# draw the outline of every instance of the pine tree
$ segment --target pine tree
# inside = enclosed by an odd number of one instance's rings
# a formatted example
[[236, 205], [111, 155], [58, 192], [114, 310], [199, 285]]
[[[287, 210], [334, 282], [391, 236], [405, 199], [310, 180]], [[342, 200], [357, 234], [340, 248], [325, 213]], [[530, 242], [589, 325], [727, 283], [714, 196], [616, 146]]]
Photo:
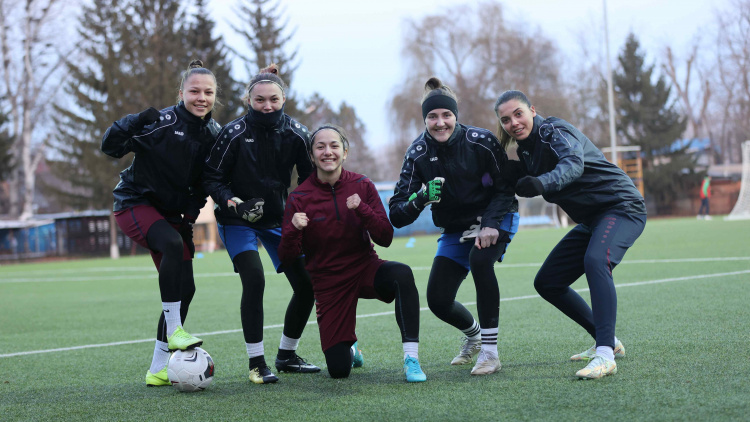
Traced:
[[695, 172], [696, 163], [687, 152], [688, 145], [681, 145], [678, 141], [686, 129], [687, 121], [676, 109], [675, 102], [671, 97], [671, 87], [661, 74], [654, 83], [654, 66], [645, 64], [645, 54], [641, 52], [639, 43], [634, 35], [630, 34], [618, 59], [620, 68], [614, 75], [613, 79], [618, 106], [618, 132], [628, 144], [641, 146], [643, 156], [644, 180], [646, 194], [654, 199], [659, 213], [669, 212], [669, 207], [676, 199], [684, 198], [699, 176]]
[[239, 21], [244, 23], [240, 26], [232, 25], [233, 29], [244, 38], [254, 56], [248, 57], [243, 55], [235, 49], [235, 53], [247, 63], [246, 70], [249, 76], [248, 80], [261, 69], [273, 63], [279, 65], [281, 77], [290, 88], [286, 94], [285, 113], [293, 117], [299, 117], [301, 113], [298, 107], [298, 102], [291, 90], [294, 73], [298, 66], [296, 62], [297, 48], [290, 53], [286, 51], [287, 43], [292, 39], [293, 32], [284, 36], [286, 25], [278, 9], [278, 3], [272, 4], [273, 0], [241, 0], [236, 11]]
[[229, 50], [220, 36], [212, 37], [216, 23], [210, 19], [204, 0], [195, 0], [194, 5], [196, 10], [191, 20], [181, 31], [185, 38], [186, 54], [182, 62], [187, 63], [195, 59], [203, 60], [204, 66], [213, 72], [216, 77], [218, 86], [217, 101], [212, 116], [219, 124], [225, 124], [239, 116], [244, 112], [244, 105], [241, 100], [242, 84], [234, 80], [231, 75], [231, 63], [227, 56]]

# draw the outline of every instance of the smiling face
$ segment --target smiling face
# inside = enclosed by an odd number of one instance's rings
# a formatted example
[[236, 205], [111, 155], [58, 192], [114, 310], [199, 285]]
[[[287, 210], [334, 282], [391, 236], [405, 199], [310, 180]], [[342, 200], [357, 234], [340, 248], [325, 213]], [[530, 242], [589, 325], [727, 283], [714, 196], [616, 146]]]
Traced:
[[184, 103], [186, 109], [195, 116], [202, 118], [206, 116], [212, 109], [215, 103], [216, 87], [216, 82], [213, 76], [208, 74], [194, 74], [184, 81], [183, 89], [179, 90], [179, 97]]
[[343, 163], [347, 156], [347, 151], [339, 135], [335, 130], [329, 129], [322, 129], [314, 137], [311, 149], [312, 160], [317, 169], [318, 178], [325, 181], [329, 181], [333, 178], [337, 179], [341, 172]]
[[259, 83], [255, 85], [250, 93], [248, 101], [250, 106], [255, 110], [264, 113], [269, 113], [280, 110], [285, 102], [285, 97], [283, 91], [277, 84], [268, 82], [269, 83]]
[[434, 109], [428, 113], [425, 119], [425, 122], [428, 132], [432, 138], [439, 142], [447, 142], [455, 128], [456, 122], [456, 117], [454, 113], [447, 109]]
[[533, 128], [533, 118], [537, 115], [533, 106], [530, 107], [516, 99], [512, 99], [498, 105], [496, 110], [500, 123], [506, 133], [517, 140], [524, 140], [528, 138]]

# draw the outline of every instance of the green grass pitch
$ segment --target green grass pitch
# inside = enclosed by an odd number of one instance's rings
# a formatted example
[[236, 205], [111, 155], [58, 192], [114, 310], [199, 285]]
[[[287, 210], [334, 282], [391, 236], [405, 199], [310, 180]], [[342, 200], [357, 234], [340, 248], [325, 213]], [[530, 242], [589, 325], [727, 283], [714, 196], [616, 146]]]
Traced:
[[[171, 387], [145, 388], [144, 377], [150, 363], [157, 319], [160, 311], [156, 273], [148, 256], [0, 266], [0, 420], [140, 420], [375, 421], [596, 420], [747, 420], [750, 413], [750, 336], [750, 221], [724, 221], [718, 218], [708, 222], [691, 219], [653, 220], [614, 273], [618, 292], [618, 337], [624, 342], [628, 356], [618, 360], [618, 374], [598, 381], [579, 381], [573, 375], [583, 365], [568, 361], [568, 357], [593, 345], [593, 339], [535, 293], [532, 280], [542, 261], [567, 229], [523, 229], [511, 243], [505, 262], [496, 266], [501, 292], [499, 349], [503, 368], [498, 374], [472, 378], [469, 366], [450, 366], [460, 342], [461, 333], [438, 320], [426, 307], [425, 292], [436, 236], [417, 237], [413, 247], [406, 247], [408, 238], [397, 238], [389, 249], [377, 248], [381, 257], [406, 263], [413, 267], [422, 298], [420, 360], [428, 379], [426, 383], [406, 384], [402, 371], [402, 349], [392, 306], [371, 300], [359, 301], [357, 329], [366, 364], [344, 380], [330, 379], [325, 371], [313, 375], [281, 374], [278, 384], [256, 386], [248, 381], [247, 358], [240, 329], [239, 302], [241, 286], [224, 250], [194, 261], [197, 290], [185, 328], [202, 338], [217, 367], [213, 386], [201, 393], [180, 393]], [[268, 257], [261, 251], [266, 270], [265, 315], [265, 346], [267, 362], [273, 362], [291, 289], [283, 276], [271, 274]], [[313, 314], [297, 352], [309, 361], [325, 366]], [[459, 291], [459, 299], [475, 314], [475, 292], [470, 275]], [[572, 287], [586, 290], [585, 278]]]

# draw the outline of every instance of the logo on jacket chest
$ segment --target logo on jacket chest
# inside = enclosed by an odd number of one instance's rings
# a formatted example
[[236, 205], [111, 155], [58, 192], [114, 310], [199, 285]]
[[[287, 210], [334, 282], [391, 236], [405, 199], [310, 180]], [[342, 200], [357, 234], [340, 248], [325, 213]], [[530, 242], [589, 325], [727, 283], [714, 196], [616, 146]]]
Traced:
[[254, 139], [250, 138], [245, 138], [245, 142], [249, 143], [253, 143], [254, 141]]
[[179, 131], [175, 131], [174, 133], [175, 135], [184, 136], [184, 132]]
[[430, 160], [431, 162], [438, 161], [438, 157], [430, 157]]

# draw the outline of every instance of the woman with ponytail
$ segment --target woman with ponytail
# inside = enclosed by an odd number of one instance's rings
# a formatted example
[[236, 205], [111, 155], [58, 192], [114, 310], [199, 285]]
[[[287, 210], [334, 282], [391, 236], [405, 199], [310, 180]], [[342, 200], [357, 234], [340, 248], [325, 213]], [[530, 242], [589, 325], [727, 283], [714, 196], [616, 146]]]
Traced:
[[313, 170], [307, 151], [309, 136], [308, 129], [284, 113], [286, 85], [278, 75], [278, 67], [273, 63], [250, 80], [241, 99], [249, 104], [248, 113], [224, 126], [209, 154], [205, 168], [204, 187], [216, 203], [215, 211], [220, 235], [243, 286], [240, 310], [244, 338], [249, 359], [250, 381], [257, 384], [272, 383], [278, 381], [265, 362], [263, 340], [263, 299], [265, 284], [264, 271], [258, 250], [258, 240], [262, 242], [278, 273], [283, 272], [291, 285], [293, 294], [286, 312], [283, 331], [275, 365], [278, 371], [305, 373], [319, 372], [320, 368], [307, 362], [295, 353], [314, 303], [310, 278], [304, 267], [304, 257], [300, 256], [282, 266], [278, 257], [277, 250], [281, 237], [281, 223], [294, 167], [297, 167], [298, 184], [305, 180]]
[[[540, 117], [524, 93], [516, 90], [509, 90], [501, 94], [494, 107], [500, 126], [498, 133], [504, 146], [517, 142], [520, 161], [520, 173], [514, 190], [521, 197], [542, 196], [548, 202], [557, 204], [578, 224], [559, 242], [546, 259], [536, 276], [534, 284], [538, 294], [587, 331], [595, 340], [595, 345], [583, 352], [572, 356], [572, 361], [588, 361], [588, 365], [575, 374], [580, 379], [596, 379], [617, 373], [615, 358], [625, 356], [624, 346], [615, 335], [617, 300], [612, 272], [627, 251], [644, 230], [647, 216], [644, 199], [628, 175], [618, 167], [606, 160], [602, 152], [582, 133], [570, 123], [555, 117]], [[570, 286], [584, 273], [588, 282], [592, 307]]]
[[[459, 354], [452, 360], [451, 365], [470, 364], [478, 353], [476, 364], [471, 371], [472, 375], [492, 374], [501, 368], [497, 347], [499, 320], [499, 289], [494, 270], [494, 263], [502, 260], [505, 252], [518, 227], [518, 207], [511, 184], [504, 178], [508, 158], [491, 131], [457, 123], [458, 115], [457, 97], [452, 90], [438, 79], [433, 77], [426, 82], [422, 103], [422, 112], [426, 128], [408, 148], [394, 193], [389, 202], [391, 223], [398, 228], [413, 223], [427, 205], [431, 205], [433, 222], [442, 231], [428, 281], [427, 292], [428, 306], [437, 317], [461, 331], [464, 335]], [[455, 300], [458, 289], [470, 270], [473, 276], [476, 289], [479, 324], [463, 305]]]
[[221, 126], [211, 118], [217, 88], [216, 77], [198, 60], [194, 60], [183, 74], [178, 93], [178, 104], [159, 111], [151, 107], [137, 114], [128, 115], [117, 121], [106, 131], [102, 141], [102, 152], [119, 159], [131, 152], [135, 153], [132, 164], [119, 174], [121, 179], [114, 191], [114, 209], [116, 220], [122, 231], [138, 244], [148, 249], [157, 268], [162, 305], [162, 310], [157, 328], [157, 337], [151, 366], [146, 375], [146, 386], [160, 386], [171, 385], [167, 376], [167, 364], [171, 350], [183, 350], [202, 345], [202, 340], [187, 333], [182, 327], [195, 291], [192, 263], [195, 248], [192, 237], [192, 226], [207, 198], [200, 182], [204, 160]]

